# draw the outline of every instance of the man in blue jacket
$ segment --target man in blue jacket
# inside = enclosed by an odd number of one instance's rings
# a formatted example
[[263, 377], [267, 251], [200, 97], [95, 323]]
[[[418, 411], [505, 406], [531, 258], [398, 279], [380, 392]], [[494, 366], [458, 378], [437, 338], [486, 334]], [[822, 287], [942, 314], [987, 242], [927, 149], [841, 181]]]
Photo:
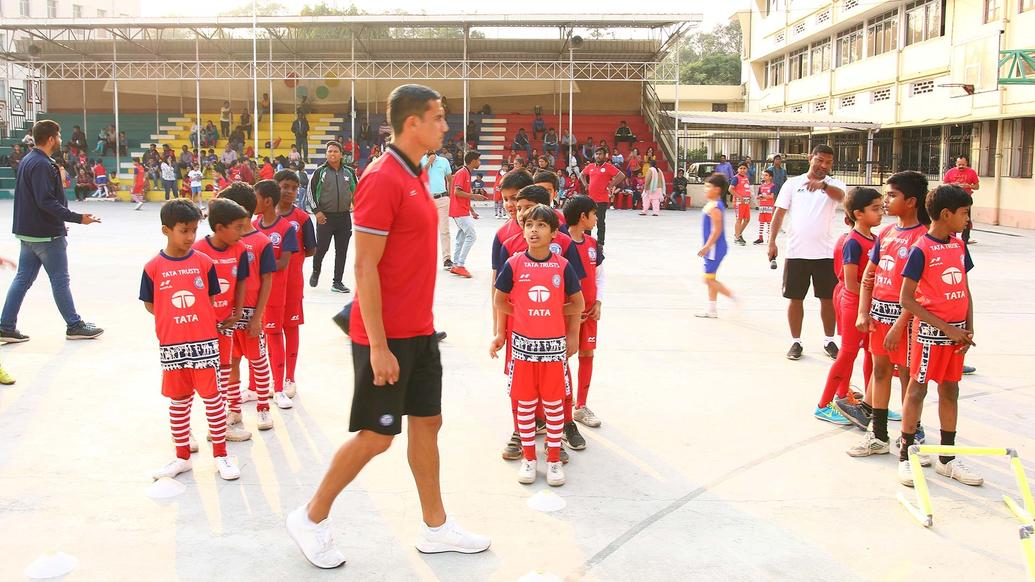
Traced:
[[102, 334], [103, 330], [83, 320], [76, 312], [71, 292], [67, 257], [66, 222], [90, 224], [101, 220], [91, 214], [79, 214], [68, 209], [59, 167], [51, 157], [61, 146], [60, 127], [55, 121], [43, 120], [33, 126], [32, 134], [36, 145], [22, 160], [17, 169], [14, 208], [13, 233], [21, 242], [18, 270], [9, 290], [0, 319], [0, 341], [14, 343], [26, 341], [30, 338], [16, 329], [17, 317], [26, 294], [36, 278], [41, 267], [45, 269], [49, 277], [55, 302], [67, 325], [66, 339], [93, 339]]

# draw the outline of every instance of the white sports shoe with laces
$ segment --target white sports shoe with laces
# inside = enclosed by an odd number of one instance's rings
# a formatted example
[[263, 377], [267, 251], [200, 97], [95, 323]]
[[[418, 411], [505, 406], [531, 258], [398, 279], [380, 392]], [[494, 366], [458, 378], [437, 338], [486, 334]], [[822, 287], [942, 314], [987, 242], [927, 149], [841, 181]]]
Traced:
[[258, 396], [256, 392], [250, 389], [246, 389], [241, 391], [240, 396], [240, 402], [242, 403], [254, 401], [258, 401]]
[[163, 478], [174, 478], [180, 474], [191, 470], [192, 468], [191, 460], [178, 458], [152, 473], [152, 479], [157, 480]]
[[306, 505], [291, 512], [287, 517], [286, 524], [289, 535], [296, 543], [306, 559], [314, 566], [325, 569], [330, 569], [342, 566], [346, 560], [343, 554], [334, 545], [329, 519], [326, 519], [318, 524], [314, 523], [308, 518]]
[[967, 466], [958, 458], [951, 460], [947, 463], [942, 463], [939, 458], [935, 464], [935, 469], [938, 474], [945, 476], [971, 486], [979, 486], [983, 484], [983, 478]]
[[559, 462], [549, 462], [547, 465], [547, 483], [551, 486], [556, 487], [564, 485], [566, 481], [563, 469], [563, 463]]
[[276, 406], [281, 409], [289, 409], [293, 407], [293, 403], [290, 397], [286, 393], [282, 392], [278, 392], [274, 394], [273, 401]]
[[537, 477], [537, 461], [522, 459], [518, 474], [518, 482], [524, 484], [531, 484], [535, 482]]
[[285, 380], [284, 385], [284, 393], [290, 398], [294, 398], [297, 394], [297, 383], [293, 380]]
[[479, 553], [488, 549], [491, 544], [490, 538], [477, 534], [465, 531], [459, 524], [447, 517], [445, 523], [434, 530], [422, 522], [417, 540], [415, 544], [417, 550], [425, 554], [448, 552], [455, 552], [467, 554]]
[[221, 478], [225, 480], [237, 480], [240, 476], [240, 471], [237, 465], [236, 460], [228, 456], [215, 457], [216, 467]]
[[272, 416], [269, 410], [263, 410], [257, 412], [257, 428], [260, 430], [267, 430], [272, 429], [274, 425], [273, 421]]

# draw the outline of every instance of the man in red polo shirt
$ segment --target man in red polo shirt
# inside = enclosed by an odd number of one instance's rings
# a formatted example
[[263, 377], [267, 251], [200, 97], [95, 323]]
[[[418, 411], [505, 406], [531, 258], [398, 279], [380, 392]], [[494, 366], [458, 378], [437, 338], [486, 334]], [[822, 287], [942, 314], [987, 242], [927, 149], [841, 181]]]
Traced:
[[595, 162], [587, 165], [582, 171], [580, 179], [587, 187], [589, 196], [597, 205], [598, 239], [598, 245], [602, 247], [605, 241], [605, 226], [606, 212], [610, 204], [610, 191], [625, 179], [624, 173], [611, 163], [606, 161], [608, 157], [608, 150], [602, 146], [595, 149], [594, 157]]
[[[978, 174], [969, 166], [969, 159], [965, 156], [958, 156], [955, 167], [949, 169], [946, 173], [943, 179], [943, 184], [954, 184], [959, 186], [968, 194], [972, 195], [974, 190], [980, 189]], [[968, 220], [967, 226], [963, 232], [961, 237], [964, 242], [968, 244], [972, 244], [978, 242], [970, 240], [970, 234], [972, 227], [972, 221]]]
[[467, 532], [445, 513], [440, 491], [437, 435], [441, 424], [442, 365], [435, 335], [432, 308], [437, 267], [437, 210], [419, 163], [423, 152], [440, 149], [443, 134], [449, 131], [439, 93], [426, 86], [402, 85], [392, 91], [386, 112], [394, 135], [384, 154], [367, 167], [355, 193], [354, 209], [356, 293], [350, 324], [354, 378], [350, 431], [358, 433], [339, 448], [319, 487], [309, 503], [292, 512], [287, 519], [288, 531], [308, 561], [319, 568], [336, 568], [345, 563], [345, 557], [333, 544], [328, 517], [333, 501], [371, 459], [387, 450], [401, 430], [402, 416], [408, 416], [408, 456], [421, 503], [423, 520], [415, 547], [422, 553], [456, 552], [479, 553], [491, 545], [488, 537]]

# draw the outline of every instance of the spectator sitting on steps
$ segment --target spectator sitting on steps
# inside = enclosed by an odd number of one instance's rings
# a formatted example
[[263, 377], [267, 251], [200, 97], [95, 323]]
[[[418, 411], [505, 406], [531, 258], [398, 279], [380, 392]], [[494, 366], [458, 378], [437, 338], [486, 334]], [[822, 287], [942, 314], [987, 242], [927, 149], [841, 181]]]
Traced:
[[637, 141], [636, 137], [628, 126], [627, 122], [623, 120], [615, 132], [614, 136], [616, 144], [621, 142], [632, 143]]
[[545, 122], [542, 118], [540, 113], [537, 113], [535, 118], [532, 124], [532, 134], [533, 140], [540, 139], [545, 133], [546, 129]]
[[543, 148], [544, 152], [549, 152], [556, 154], [558, 150], [558, 137], [554, 128], [550, 128], [546, 133], [544, 137], [544, 144]]
[[524, 128], [520, 128], [514, 139], [513, 143], [511, 145], [511, 151], [516, 152], [521, 151], [525, 152], [527, 158], [531, 158], [531, 148], [529, 140]]

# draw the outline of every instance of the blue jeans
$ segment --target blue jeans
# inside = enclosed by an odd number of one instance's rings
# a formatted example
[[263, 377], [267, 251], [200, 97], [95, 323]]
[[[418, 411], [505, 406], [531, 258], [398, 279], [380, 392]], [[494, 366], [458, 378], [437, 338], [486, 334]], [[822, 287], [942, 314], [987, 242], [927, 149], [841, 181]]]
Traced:
[[17, 317], [27, 292], [34, 282], [41, 267], [45, 269], [50, 280], [54, 299], [59, 311], [69, 327], [81, 322], [81, 318], [76, 312], [70, 286], [67, 256], [67, 241], [65, 237], [57, 237], [51, 242], [28, 242], [22, 241], [17, 273], [9, 289], [0, 320], [0, 329], [10, 331], [16, 329]]
[[455, 241], [455, 247], [453, 261], [454, 266], [464, 266], [466, 259], [476, 240], [476, 233], [474, 223], [474, 219], [470, 216], [464, 216], [462, 217], [453, 217], [453, 221], [458, 229]]

